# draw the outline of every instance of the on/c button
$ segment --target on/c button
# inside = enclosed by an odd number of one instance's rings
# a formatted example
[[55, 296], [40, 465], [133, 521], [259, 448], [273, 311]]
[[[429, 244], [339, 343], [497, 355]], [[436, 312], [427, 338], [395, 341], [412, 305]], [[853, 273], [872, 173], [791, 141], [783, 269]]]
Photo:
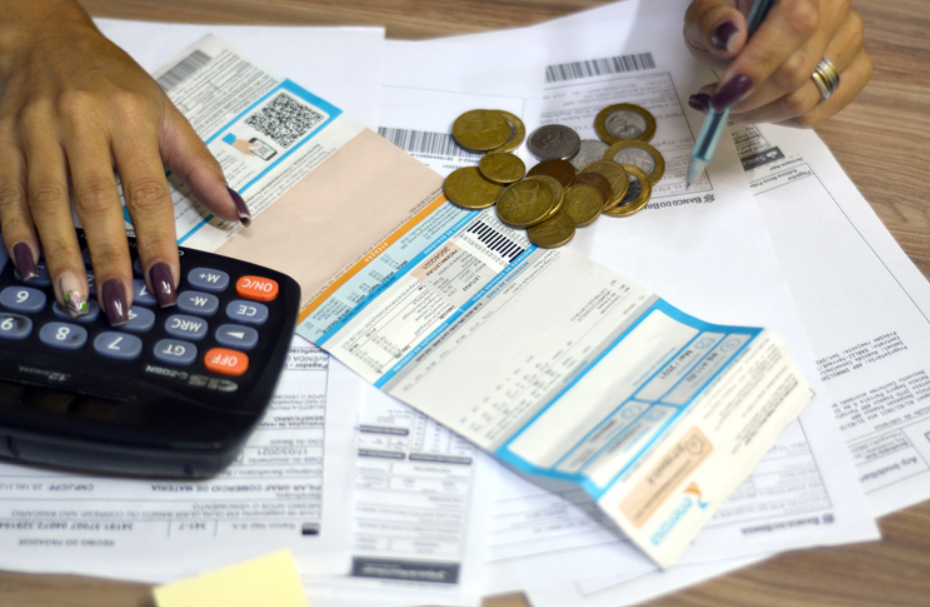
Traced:
[[204, 355], [204, 364], [208, 370], [217, 373], [230, 376], [238, 376], [243, 374], [248, 370], [249, 362], [248, 356], [244, 353], [236, 350], [225, 348], [212, 348]]
[[263, 277], [251, 275], [247, 275], [239, 278], [236, 283], [236, 291], [239, 296], [248, 299], [265, 302], [273, 301], [277, 297], [279, 290], [279, 285], [275, 280]]

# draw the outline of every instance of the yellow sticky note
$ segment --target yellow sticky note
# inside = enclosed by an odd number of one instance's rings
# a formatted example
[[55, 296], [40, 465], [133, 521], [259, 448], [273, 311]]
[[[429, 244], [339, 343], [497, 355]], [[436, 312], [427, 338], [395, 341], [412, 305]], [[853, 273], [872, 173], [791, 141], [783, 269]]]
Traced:
[[155, 588], [153, 592], [158, 607], [308, 607], [294, 557], [288, 548], [273, 553]]

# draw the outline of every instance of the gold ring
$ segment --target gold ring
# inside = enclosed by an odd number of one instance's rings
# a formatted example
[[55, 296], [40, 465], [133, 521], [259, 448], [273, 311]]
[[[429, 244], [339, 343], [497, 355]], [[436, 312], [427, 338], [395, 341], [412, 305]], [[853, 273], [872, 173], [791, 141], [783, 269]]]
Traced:
[[811, 76], [821, 93], [822, 100], [827, 100], [838, 89], [840, 82], [840, 76], [838, 71], [835, 66], [831, 61], [824, 57], [818, 64]]

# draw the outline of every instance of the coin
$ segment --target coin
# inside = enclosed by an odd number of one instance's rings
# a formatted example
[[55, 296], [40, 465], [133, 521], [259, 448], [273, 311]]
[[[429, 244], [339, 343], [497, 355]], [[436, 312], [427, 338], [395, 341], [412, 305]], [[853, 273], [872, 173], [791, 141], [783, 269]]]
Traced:
[[611, 198], [612, 192], [610, 182], [604, 176], [594, 172], [579, 173], [576, 177], [574, 184], [579, 185], [583, 184], [595, 187], [598, 191], [602, 198], [602, 206], [606, 204]]
[[611, 144], [621, 141], [637, 140], [644, 142], [650, 141], [656, 132], [656, 122], [654, 116], [646, 109], [634, 104], [615, 104], [602, 109], [596, 117], [594, 122], [595, 130], [602, 141]]
[[650, 184], [654, 185], [661, 179], [665, 171], [665, 163], [664, 158], [656, 148], [647, 143], [639, 141], [618, 141], [610, 146], [604, 154], [604, 159], [612, 161], [622, 165], [633, 165], [643, 170], [649, 177]]
[[621, 202], [627, 191], [629, 186], [629, 182], [627, 173], [623, 167], [609, 160], [600, 160], [591, 163], [585, 166], [580, 173], [584, 173], [591, 172], [599, 174], [606, 178], [611, 187], [611, 195], [604, 207], [605, 210], [611, 209]]
[[600, 140], [588, 139], [584, 139], [580, 141], [580, 147], [578, 153], [572, 157], [570, 161], [577, 171], [586, 165], [590, 163], [603, 158], [604, 153], [608, 147], [608, 144]]
[[481, 209], [493, 206], [504, 190], [504, 186], [490, 182], [482, 176], [476, 166], [458, 168], [446, 178], [444, 184], [444, 191], [448, 199], [459, 206], [469, 209]]
[[554, 178], [565, 188], [569, 187], [573, 182], [575, 178], [576, 171], [573, 165], [567, 160], [557, 159], [552, 159], [544, 160], [534, 166], [527, 172], [527, 176], [542, 175], [548, 175]]
[[502, 184], [512, 183], [518, 181], [524, 177], [525, 171], [525, 165], [522, 159], [513, 154], [509, 153], [490, 152], [480, 157], [478, 167], [483, 177], [495, 183]]
[[533, 178], [512, 184], [500, 195], [496, 207], [499, 218], [504, 222], [513, 226], [522, 227], [530, 226], [546, 218], [553, 203], [553, 196], [551, 188], [537, 178]]
[[527, 141], [527, 146], [530, 152], [540, 160], [545, 160], [555, 158], [567, 159], [573, 157], [578, 151], [580, 147], [580, 138], [574, 130], [566, 126], [557, 124], [552, 124], [539, 127], [531, 133]]
[[501, 110], [495, 110], [507, 120], [510, 126], [510, 137], [505, 143], [498, 147], [490, 151], [495, 152], [511, 152], [519, 148], [526, 136], [526, 131], [525, 126], [521, 119], [514, 114]]
[[496, 111], [479, 109], [465, 112], [454, 121], [452, 130], [453, 136], [458, 143], [469, 150], [486, 151], [500, 146], [508, 140], [511, 134], [510, 124], [506, 118]]
[[560, 183], [555, 178], [548, 175], [537, 175], [533, 176], [528, 176], [525, 180], [534, 181], [538, 181], [545, 184], [551, 190], [553, 197], [552, 203], [548, 212], [545, 218], [550, 217], [561, 209], [564, 199], [564, 189]]
[[614, 217], [625, 216], [631, 215], [645, 207], [651, 195], [651, 184], [649, 179], [645, 172], [636, 166], [626, 165], [623, 167], [628, 173], [630, 186], [628, 191], [624, 198], [619, 205], [610, 210], [604, 211], [604, 214]]
[[603, 198], [600, 192], [593, 186], [585, 184], [576, 184], [565, 191], [565, 198], [562, 211], [571, 217], [577, 227], [591, 224], [600, 214], [603, 207]]
[[575, 222], [564, 212], [560, 212], [542, 222], [528, 228], [527, 235], [530, 241], [537, 246], [545, 248], [554, 248], [565, 244], [574, 236], [575, 230]]

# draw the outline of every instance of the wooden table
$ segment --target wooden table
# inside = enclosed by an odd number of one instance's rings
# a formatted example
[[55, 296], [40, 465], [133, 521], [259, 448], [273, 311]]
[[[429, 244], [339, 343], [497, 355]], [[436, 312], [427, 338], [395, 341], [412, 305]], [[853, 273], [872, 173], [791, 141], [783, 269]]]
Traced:
[[[866, 44], [876, 66], [873, 80], [856, 102], [817, 130], [866, 199], [923, 274], [930, 277], [930, 205], [927, 186], [930, 178], [930, 6], [926, 0], [854, 0], [854, 6], [866, 21]], [[656, 600], [648, 605], [666, 607], [740, 605], [767, 605], [786, 607], [821, 605], [858, 607], [930, 605], [930, 500], [881, 519], [882, 542], [785, 553], [759, 565]], [[417, 39], [527, 25], [605, 3], [601, 0], [263, 0], [83, 0], [93, 16], [166, 21], [327, 25], [385, 25], [389, 37]], [[0, 573], [0, 607], [153, 607], [146, 585], [71, 576]], [[487, 598], [485, 607], [515, 607], [528, 605], [521, 595]]]

